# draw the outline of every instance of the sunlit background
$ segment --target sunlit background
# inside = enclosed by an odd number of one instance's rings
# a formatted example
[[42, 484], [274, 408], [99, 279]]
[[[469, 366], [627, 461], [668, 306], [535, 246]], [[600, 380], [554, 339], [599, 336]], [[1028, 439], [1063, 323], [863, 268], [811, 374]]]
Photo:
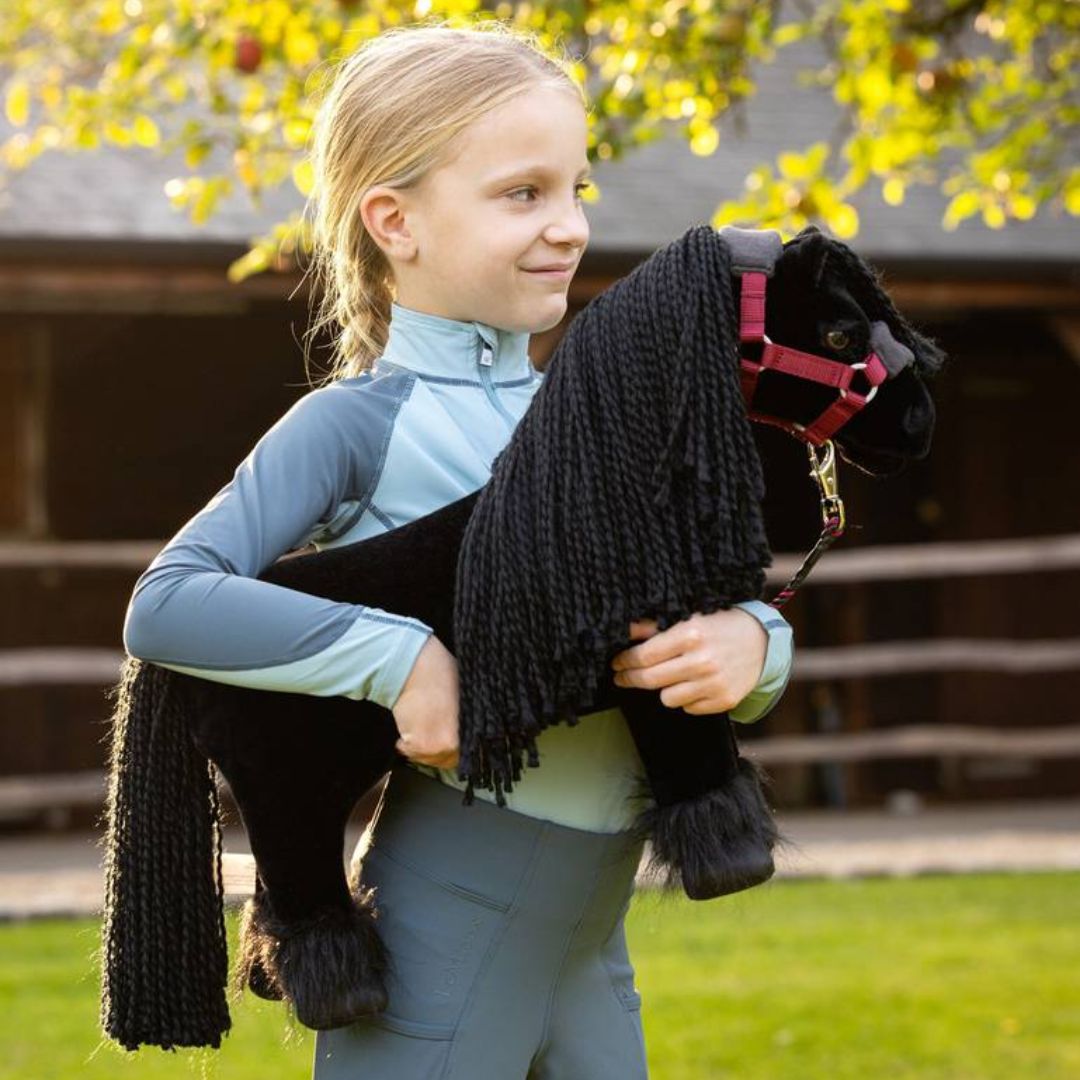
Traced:
[[[117, 679], [124, 614], [134, 580], [170, 535], [221, 487], [261, 433], [307, 389], [300, 347], [309, 307], [299, 257], [310, 174], [303, 156], [319, 79], [334, 57], [385, 26], [427, 18], [512, 18], [567, 47], [595, 105], [589, 142], [596, 183], [585, 204], [592, 235], [561, 327], [533, 338], [531, 357], [542, 368], [570, 319], [593, 297], [696, 222], [778, 229], [786, 240], [812, 222], [876, 266], [897, 308], [950, 355], [934, 393], [939, 415], [931, 455], [886, 481], [840, 465], [848, 527], [783, 612], [795, 629], [796, 663], [786, 695], [765, 719], [738, 731], [743, 751], [767, 767], [780, 827], [798, 842], [768, 884], [712, 903], [659, 907], [644, 880], [627, 921], [653, 1078], [1063, 1078], [1080, 1075], [1080, 717], [1080, 438], [1080, 169], [1076, 168], [1078, 12], [1069, 2], [739, 2], [478, 4], [185, 0], [9, 0], [0, 14], [0, 837], [0, 1078], [183, 1076], [202, 1066], [227, 1078], [308, 1076], [312, 1032], [289, 1026], [281, 1006], [248, 997], [233, 1006], [234, 1028], [221, 1052], [125, 1055], [97, 1029], [100, 821], [108, 740], [106, 689]], [[817, 538], [821, 517], [801, 444], [760, 424], [773, 595]], [[237, 904], [251, 887], [246, 838], [228, 806], [229, 899]], [[375, 804], [376, 791], [355, 812], [354, 836]]]

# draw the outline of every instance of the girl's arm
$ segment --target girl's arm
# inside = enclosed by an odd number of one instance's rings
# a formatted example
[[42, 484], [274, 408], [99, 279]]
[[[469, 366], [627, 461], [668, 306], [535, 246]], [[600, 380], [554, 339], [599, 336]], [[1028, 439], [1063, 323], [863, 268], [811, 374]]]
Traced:
[[731, 720], [747, 723], [759, 720], [772, 710], [779, 701], [787, 687], [793, 662], [793, 629], [780, 612], [763, 601], [751, 600], [734, 605], [755, 616], [762, 623], [768, 634], [767, 650], [760, 679], [755, 688], [727, 714]]
[[391, 709], [433, 628], [419, 620], [363, 605], [329, 601], [255, 578], [281, 555], [306, 543], [319, 522], [327, 521], [341, 501], [360, 492], [366, 502], [377, 480], [396, 407], [383, 386], [375, 382], [347, 388], [334, 383], [305, 394], [262, 436], [226, 485], [167, 543], [135, 583], [123, 627], [123, 644], [131, 656], [213, 681], [254, 688], [371, 700]]

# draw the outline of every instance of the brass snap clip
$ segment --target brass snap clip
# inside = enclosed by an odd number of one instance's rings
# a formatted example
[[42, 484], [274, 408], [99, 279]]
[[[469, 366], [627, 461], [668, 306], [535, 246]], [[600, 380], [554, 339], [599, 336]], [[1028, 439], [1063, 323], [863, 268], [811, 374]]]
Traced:
[[811, 442], [806, 444], [811, 466], [810, 474], [819, 486], [823, 523], [825, 528], [832, 536], [839, 536], [843, 534], [846, 524], [846, 519], [843, 501], [839, 493], [835, 449], [832, 440], [826, 440], [822, 445], [822, 456], [818, 457], [816, 448]]

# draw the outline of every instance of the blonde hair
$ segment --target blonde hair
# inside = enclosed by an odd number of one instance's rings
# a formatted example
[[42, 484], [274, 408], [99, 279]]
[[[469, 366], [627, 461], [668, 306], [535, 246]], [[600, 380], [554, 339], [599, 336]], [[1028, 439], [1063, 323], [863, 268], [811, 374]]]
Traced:
[[[588, 110], [586, 95], [572, 74], [572, 61], [560, 52], [554, 56], [543, 48], [535, 33], [491, 18], [464, 29], [443, 23], [394, 26], [369, 39], [339, 63], [316, 115], [309, 151], [314, 181], [304, 213], [315, 207], [310, 233], [315, 291], [320, 294], [318, 310], [305, 335], [306, 340], [329, 327], [334, 341], [329, 370], [320, 380], [324, 384], [367, 371], [385, 349], [394, 295], [391, 265], [364, 225], [360, 210], [361, 197], [375, 184], [401, 189], [412, 187], [441, 162], [450, 142], [475, 119], [527, 90], [543, 85], [571, 90]], [[305, 365], [311, 383], [311, 357], [305, 340]]]

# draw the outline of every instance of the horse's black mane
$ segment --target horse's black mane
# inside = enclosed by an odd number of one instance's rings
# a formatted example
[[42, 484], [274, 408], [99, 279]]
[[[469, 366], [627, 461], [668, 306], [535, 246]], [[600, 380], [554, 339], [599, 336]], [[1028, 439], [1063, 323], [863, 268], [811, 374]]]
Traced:
[[715, 228], [700, 224], [651, 256], [614, 287], [593, 298], [571, 323], [524, 418], [520, 421], [471, 517], [459, 565], [455, 636], [463, 686], [460, 777], [497, 793], [519, 777], [523, 752], [538, 765], [534, 735], [553, 722], [573, 723], [588, 706], [613, 652], [627, 643], [631, 619], [656, 618], [660, 630], [684, 618], [760, 597], [771, 556], [763, 527], [763, 473], [739, 385], [738, 328], [730, 250]]

